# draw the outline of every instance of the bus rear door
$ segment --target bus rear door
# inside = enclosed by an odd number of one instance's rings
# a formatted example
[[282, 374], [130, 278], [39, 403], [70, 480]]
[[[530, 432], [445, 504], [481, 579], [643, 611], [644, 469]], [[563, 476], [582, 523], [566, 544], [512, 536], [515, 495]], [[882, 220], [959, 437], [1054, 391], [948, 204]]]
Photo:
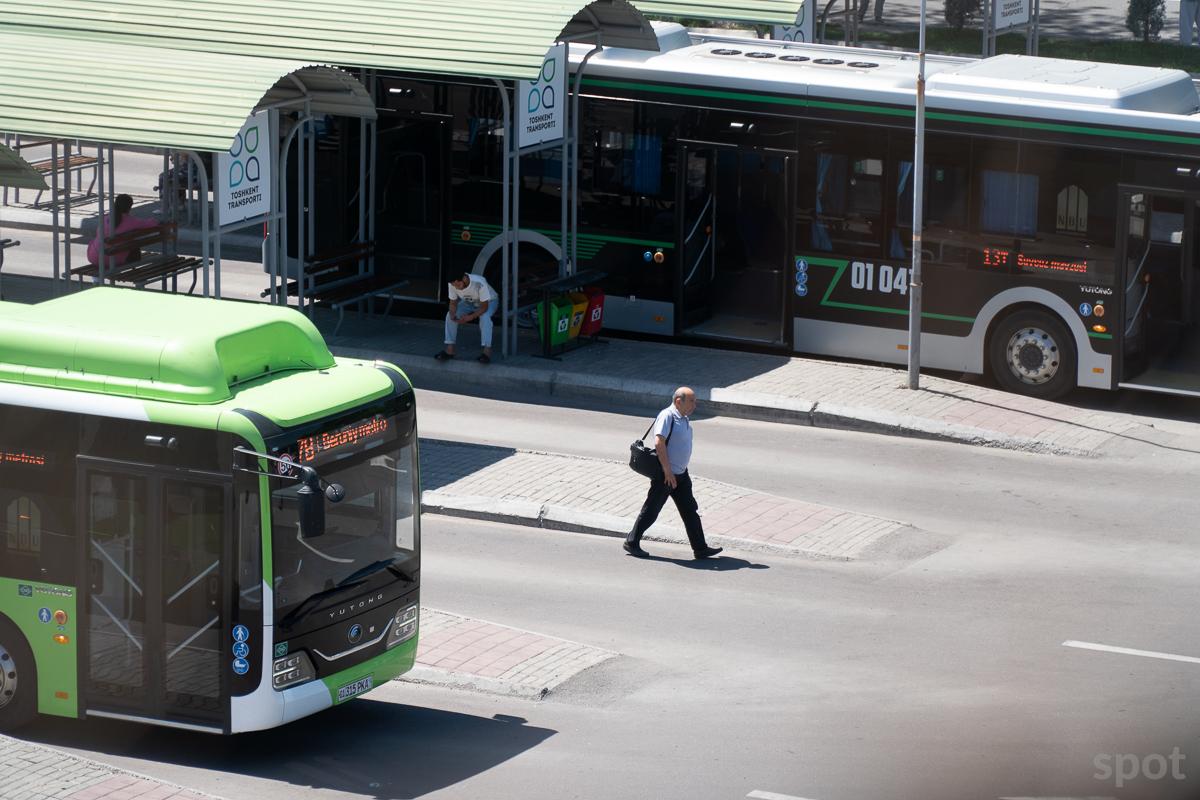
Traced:
[[1188, 395], [1200, 395], [1200, 329], [1196, 324], [1200, 286], [1200, 241], [1195, 228], [1200, 219], [1200, 198], [1177, 193], [1127, 188], [1121, 192], [1119, 215], [1121, 281], [1118, 286], [1124, 307], [1121, 316], [1120, 382], [1121, 387]]

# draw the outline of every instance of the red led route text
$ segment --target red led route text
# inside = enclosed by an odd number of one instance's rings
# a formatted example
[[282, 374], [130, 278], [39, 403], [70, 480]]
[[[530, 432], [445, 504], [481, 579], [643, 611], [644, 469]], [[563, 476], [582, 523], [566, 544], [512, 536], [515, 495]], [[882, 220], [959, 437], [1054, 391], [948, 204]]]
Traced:
[[386, 432], [389, 427], [389, 420], [379, 417], [337, 430], [299, 439], [297, 443], [297, 459], [301, 462], [312, 462], [317, 456], [343, 447], [352, 446], [363, 440], [378, 436]]

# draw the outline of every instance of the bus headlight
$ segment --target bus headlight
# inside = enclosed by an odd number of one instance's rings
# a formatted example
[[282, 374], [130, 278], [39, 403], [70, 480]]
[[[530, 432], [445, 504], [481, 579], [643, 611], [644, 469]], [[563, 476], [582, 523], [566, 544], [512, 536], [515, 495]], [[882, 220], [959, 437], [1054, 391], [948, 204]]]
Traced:
[[419, 615], [419, 606], [415, 604], [399, 609], [396, 613], [392, 630], [388, 638], [387, 647], [389, 649], [410, 639], [417, 634]]
[[309, 658], [305, 652], [301, 651], [291, 655], [276, 659], [273, 663], [273, 689], [280, 690], [301, 683], [313, 680], [316, 676], [315, 670]]

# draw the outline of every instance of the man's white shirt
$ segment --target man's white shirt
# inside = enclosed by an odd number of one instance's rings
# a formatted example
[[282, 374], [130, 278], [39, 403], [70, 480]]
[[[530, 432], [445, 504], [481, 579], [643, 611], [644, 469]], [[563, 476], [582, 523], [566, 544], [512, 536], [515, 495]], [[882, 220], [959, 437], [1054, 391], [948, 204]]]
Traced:
[[448, 296], [451, 301], [461, 300], [479, 307], [484, 302], [488, 302], [495, 299], [494, 291], [482, 276], [474, 274], [468, 274], [469, 282], [467, 286], [460, 290], [451, 283], [448, 289]]

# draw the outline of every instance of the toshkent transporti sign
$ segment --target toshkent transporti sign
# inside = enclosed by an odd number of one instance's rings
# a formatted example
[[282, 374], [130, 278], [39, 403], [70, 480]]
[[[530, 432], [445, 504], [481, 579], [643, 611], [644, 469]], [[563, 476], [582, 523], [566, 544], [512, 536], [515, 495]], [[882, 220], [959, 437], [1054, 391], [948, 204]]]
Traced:
[[566, 74], [567, 70], [565, 43], [550, 47], [536, 81], [518, 81], [518, 146], [522, 148], [562, 139], [565, 135]]
[[251, 115], [242, 126], [228, 152], [218, 153], [216, 173], [216, 192], [219, 225], [224, 226], [269, 213], [271, 209], [271, 193], [274, 185], [271, 152], [275, 138], [273, 128], [274, 116], [268, 109]]
[[1028, 24], [1031, 16], [1031, 0], [992, 0], [993, 18], [993, 29], [997, 31]]

